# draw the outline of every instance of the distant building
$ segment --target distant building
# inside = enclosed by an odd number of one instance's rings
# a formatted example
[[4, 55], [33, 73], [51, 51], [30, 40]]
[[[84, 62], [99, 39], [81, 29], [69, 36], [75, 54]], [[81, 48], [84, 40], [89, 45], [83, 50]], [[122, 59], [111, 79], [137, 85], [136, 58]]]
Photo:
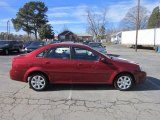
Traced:
[[58, 40], [63, 41], [69, 41], [80, 42], [86, 40], [92, 40], [93, 38], [93, 36], [88, 34], [77, 34], [72, 32], [68, 30], [67, 30], [65, 31], [64, 31], [58, 35]]
[[63, 41], [77, 41], [78, 39], [77, 35], [74, 33], [70, 31], [66, 30], [67, 31], [64, 31], [58, 35], [58, 40]]
[[114, 33], [116, 34], [111, 35], [111, 42], [114, 43], [119, 44], [121, 42], [121, 38], [122, 32], [117, 32], [119, 33]]
[[75, 34], [77, 35], [79, 39], [84, 40], [93, 40], [93, 36], [89, 34], [85, 33], [87, 34]]

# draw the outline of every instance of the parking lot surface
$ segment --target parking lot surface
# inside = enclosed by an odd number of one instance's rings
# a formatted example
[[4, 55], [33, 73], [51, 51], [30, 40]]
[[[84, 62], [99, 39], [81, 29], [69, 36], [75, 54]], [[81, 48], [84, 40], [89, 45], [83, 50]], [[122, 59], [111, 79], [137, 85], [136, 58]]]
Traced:
[[119, 91], [108, 85], [51, 85], [50, 88], [45, 91], [41, 92], [36, 92], [29, 88], [28, 84], [20, 82], [10, 80], [9, 75], [9, 70], [11, 66], [11, 60], [16, 55], [4, 56], [0, 56], [0, 120], [152, 120], [160, 120], [160, 54], [156, 53], [152, 50], [146, 50], [140, 49], [137, 53], [132, 49], [117, 45], [110, 45], [106, 47], [110, 56], [120, 57], [134, 61], [140, 64], [143, 69], [147, 72], [147, 79], [144, 84], [139, 85], [135, 86], [129, 91]]

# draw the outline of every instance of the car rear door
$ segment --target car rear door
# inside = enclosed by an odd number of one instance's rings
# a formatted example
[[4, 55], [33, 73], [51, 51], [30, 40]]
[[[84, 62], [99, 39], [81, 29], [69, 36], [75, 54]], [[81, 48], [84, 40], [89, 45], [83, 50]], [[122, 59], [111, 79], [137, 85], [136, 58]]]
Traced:
[[43, 58], [43, 67], [51, 77], [51, 82], [56, 83], [71, 83], [72, 74], [74, 65], [71, 59], [70, 58], [70, 47], [66, 46], [60, 46], [62, 47], [51, 48], [48, 52], [45, 58]]

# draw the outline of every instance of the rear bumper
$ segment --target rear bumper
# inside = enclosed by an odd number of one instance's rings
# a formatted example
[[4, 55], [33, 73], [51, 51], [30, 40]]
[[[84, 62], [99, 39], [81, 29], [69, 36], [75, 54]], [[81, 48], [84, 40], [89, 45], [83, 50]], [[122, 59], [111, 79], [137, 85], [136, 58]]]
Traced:
[[146, 72], [142, 71], [139, 71], [134, 74], [135, 78], [135, 83], [138, 84], [144, 83], [145, 79], [146, 81], [146, 76], [147, 76]]
[[24, 82], [26, 81], [23, 81], [23, 76], [22, 72], [11, 69], [10, 72], [10, 77], [12, 80]]

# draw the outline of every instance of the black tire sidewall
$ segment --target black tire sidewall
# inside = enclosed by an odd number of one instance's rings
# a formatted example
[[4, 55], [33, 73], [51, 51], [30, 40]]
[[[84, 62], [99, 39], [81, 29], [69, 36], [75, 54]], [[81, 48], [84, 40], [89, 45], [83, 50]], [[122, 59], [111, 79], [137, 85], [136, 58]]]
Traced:
[[[122, 91], [126, 91], [130, 89], [131, 89], [131, 88], [133, 85], [133, 77], [129, 74], [121, 74], [117, 76], [114, 81], [114, 87], [119, 90]], [[130, 87], [126, 89], [122, 89], [118, 87], [117, 82], [120, 77], [122, 77], [123, 76], [127, 76], [131, 78], [131, 83]]]
[[[48, 78], [47, 80], [46, 76], [43, 76], [45, 75], [38, 73], [34, 73], [36, 74], [31, 75], [29, 82], [29, 84], [30, 88], [31, 88], [36, 91], [41, 91], [45, 90], [48, 86]], [[31, 80], [34, 76], [38, 75], [44, 78], [45, 82], [45, 86], [41, 89], [36, 89], [32, 86], [31, 81]]]
[[8, 55], [9, 54], [9, 50], [7, 49], [4, 50], [5, 55]]

